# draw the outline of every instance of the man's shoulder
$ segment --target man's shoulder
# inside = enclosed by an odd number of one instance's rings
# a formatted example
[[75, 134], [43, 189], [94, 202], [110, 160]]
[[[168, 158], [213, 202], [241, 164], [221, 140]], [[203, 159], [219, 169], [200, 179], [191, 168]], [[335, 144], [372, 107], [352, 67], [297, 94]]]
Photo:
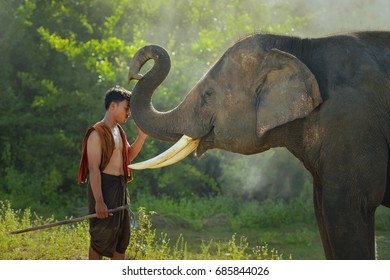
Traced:
[[95, 130], [91, 130], [91, 131], [88, 136], [87, 142], [88, 146], [93, 145], [100, 145], [100, 137], [97, 131]]
[[97, 122], [93, 125], [89, 128], [96, 129], [106, 127], [108, 126], [102, 121], [99, 121]]
[[103, 122], [101, 121], [94, 124], [94, 125], [90, 127], [90, 130], [95, 132], [101, 136], [101, 137], [111, 133], [111, 132], [110, 128]]

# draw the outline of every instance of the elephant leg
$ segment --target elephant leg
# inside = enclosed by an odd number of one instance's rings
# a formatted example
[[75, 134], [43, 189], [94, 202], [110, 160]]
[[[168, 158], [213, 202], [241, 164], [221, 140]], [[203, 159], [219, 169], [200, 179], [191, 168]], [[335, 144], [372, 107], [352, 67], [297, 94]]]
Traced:
[[[354, 157], [348, 165], [338, 166], [336, 170], [330, 166], [329, 171], [325, 173], [325, 180], [322, 185], [321, 201], [323, 205], [318, 208], [322, 211], [321, 215], [325, 225], [327, 235], [332, 253], [327, 252], [328, 255], [335, 259], [375, 259], [375, 210], [381, 204], [386, 187], [387, 175], [387, 157], [388, 153], [387, 148], [382, 150], [378, 144], [377, 146], [371, 148], [371, 153], [364, 154], [365, 149], [360, 149], [359, 153], [353, 153]], [[337, 156], [334, 154], [334, 162], [347, 162]], [[341, 156], [351, 156], [346, 151]], [[326, 236], [322, 239], [326, 241]]]
[[334, 197], [330, 198], [323, 197], [321, 187], [314, 187], [314, 203], [315, 213], [322, 243], [326, 259], [374, 259], [375, 255], [375, 247], [374, 216], [375, 208], [371, 211], [367, 211], [363, 209], [356, 209], [348, 207], [346, 201], [334, 200]]
[[363, 201], [360, 207], [352, 207], [344, 200], [340, 200], [328, 199], [324, 196], [323, 217], [326, 236], [322, 239], [326, 241], [324, 246], [327, 259], [375, 259], [375, 224], [374, 222], [375, 208], [371, 207], [367, 207]]
[[375, 210], [382, 202], [385, 192], [387, 181], [387, 171], [389, 151], [389, 147], [381, 132], [370, 126], [370, 133], [367, 133], [365, 123], [361, 122], [359, 127], [349, 127], [345, 125], [334, 126], [341, 129], [333, 131], [331, 140], [324, 143], [321, 147], [321, 151], [313, 177], [315, 181], [315, 196], [316, 214], [327, 259], [375, 259]]
[[315, 213], [322, 243], [326, 259], [374, 259], [375, 255], [375, 231], [374, 216], [375, 208], [368, 212], [362, 204], [362, 209], [357, 209], [345, 207], [348, 204], [340, 200], [334, 201], [334, 197], [323, 200], [322, 189], [318, 186], [314, 188], [314, 203]]
[[326, 259], [331, 259], [333, 258], [331, 246], [326, 229], [325, 220], [324, 222], [322, 204], [321, 190], [317, 184], [314, 184], [313, 197], [315, 214], [319, 231], [324, 251]]

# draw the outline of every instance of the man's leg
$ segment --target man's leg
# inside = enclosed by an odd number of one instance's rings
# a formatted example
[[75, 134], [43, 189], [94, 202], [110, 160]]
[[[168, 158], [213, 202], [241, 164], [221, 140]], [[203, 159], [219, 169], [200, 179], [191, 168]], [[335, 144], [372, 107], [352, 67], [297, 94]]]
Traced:
[[98, 253], [90, 246], [89, 251], [89, 260], [102, 260], [102, 256]]

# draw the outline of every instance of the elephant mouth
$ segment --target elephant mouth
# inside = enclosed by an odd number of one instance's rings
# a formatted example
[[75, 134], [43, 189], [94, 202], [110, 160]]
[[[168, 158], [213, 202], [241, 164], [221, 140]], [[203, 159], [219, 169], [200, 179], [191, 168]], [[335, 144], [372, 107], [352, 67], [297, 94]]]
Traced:
[[213, 128], [209, 131], [210, 132], [201, 138], [196, 150], [196, 157], [201, 157], [205, 152], [213, 147], [214, 139], [214, 126], [211, 127]]

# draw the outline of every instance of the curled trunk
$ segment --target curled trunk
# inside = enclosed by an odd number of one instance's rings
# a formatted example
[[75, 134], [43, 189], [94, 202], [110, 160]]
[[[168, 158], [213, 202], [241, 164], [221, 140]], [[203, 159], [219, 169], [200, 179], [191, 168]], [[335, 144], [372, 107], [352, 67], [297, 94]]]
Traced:
[[[179, 109], [177, 108], [167, 112], [160, 112], [155, 109], [152, 103], [152, 96], [155, 90], [163, 81], [169, 73], [171, 64], [169, 55], [165, 49], [156, 45], [150, 45], [142, 48], [136, 53], [130, 64], [129, 77], [129, 81], [133, 79], [139, 80], [133, 90], [130, 105], [131, 112], [135, 122], [145, 133], [155, 138], [166, 141], [177, 141], [183, 134], [177, 126], [180, 117], [178, 114]], [[144, 76], [140, 76], [139, 72], [143, 65], [152, 58], [155, 61], [151, 70], [147, 72]]]

